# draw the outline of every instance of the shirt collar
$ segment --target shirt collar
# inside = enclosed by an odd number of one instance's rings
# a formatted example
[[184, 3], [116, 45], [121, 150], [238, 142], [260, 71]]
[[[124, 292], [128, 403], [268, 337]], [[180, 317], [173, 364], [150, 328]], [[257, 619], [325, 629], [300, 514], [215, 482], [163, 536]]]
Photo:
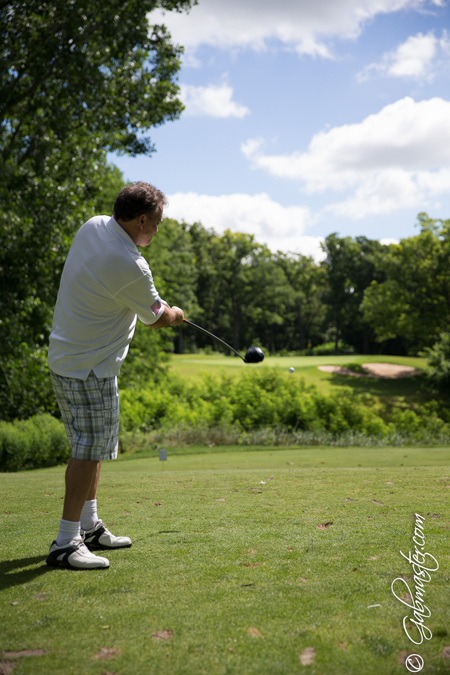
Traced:
[[110, 232], [123, 242], [127, 248], [134, 252], [138, 252], [136, 246], [131, 238], [128, 234], [115, 219], [114, 217], [111, 217], [106, 226]]

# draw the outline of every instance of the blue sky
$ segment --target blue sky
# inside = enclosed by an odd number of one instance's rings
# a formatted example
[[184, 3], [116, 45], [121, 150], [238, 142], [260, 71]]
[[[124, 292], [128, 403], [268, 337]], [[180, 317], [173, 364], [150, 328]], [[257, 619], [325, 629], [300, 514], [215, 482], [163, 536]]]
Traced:
[[297, 251], [320, 258], [320, 239], [334, 231], [343, 236], [362, 235], [387, 242], [416, 234], [416, 216], [421, 210], [436, 218], [450, 218], [450, 9], [447, 0], [276, 0], [201, 0], [188, 14], [150, 13], [149, 23], [166, 23], [175, 41], [186, 47], [179, 82], [186, 109], [180, 119], [149, 132], [158, 151], [150, 157], [110, 156], [129, 180], [145, 180], [158, 186], [170, 197], [166, 215], [188, 222], [198, 221], [221, 232], [227, 229], [254, 234], [257, 241], [268, 244], [272, 250]]

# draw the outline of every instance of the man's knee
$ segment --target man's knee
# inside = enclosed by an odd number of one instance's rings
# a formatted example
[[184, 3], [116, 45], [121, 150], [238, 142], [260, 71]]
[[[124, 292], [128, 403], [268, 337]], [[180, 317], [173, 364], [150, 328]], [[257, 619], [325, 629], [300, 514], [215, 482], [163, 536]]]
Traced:
[[67, 468], [70, 471], [74, 471], [84, 473], [91, 473], [95, 472], [101, 464], [101, 460], [84, 460], [71, 457], [69, 461]]

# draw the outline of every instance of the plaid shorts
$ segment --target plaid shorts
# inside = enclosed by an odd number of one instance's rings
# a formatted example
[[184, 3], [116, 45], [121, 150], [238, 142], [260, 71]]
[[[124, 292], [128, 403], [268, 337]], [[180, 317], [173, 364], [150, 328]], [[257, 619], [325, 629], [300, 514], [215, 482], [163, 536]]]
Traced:
[[117, 458], [118, 450], [119, 418], [119, 395], [117, 377], [97, 378], [92, 370], [86, 381], [80, 379], [61, 376], [49, 369], [50, 375], [72, 453], [72, 457], [81, 460], [101, 461]]

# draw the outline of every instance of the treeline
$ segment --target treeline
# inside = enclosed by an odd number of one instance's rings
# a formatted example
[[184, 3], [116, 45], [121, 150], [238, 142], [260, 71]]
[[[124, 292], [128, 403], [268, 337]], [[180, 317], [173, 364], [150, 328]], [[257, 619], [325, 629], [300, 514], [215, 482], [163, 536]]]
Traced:
[[[228, 231], [221, 235], [199, 223], [188, 224], [165, 218], [150, 247], [140, 250], [149, 262], [159, 294], [171, 304], [182, 307], [187, 317], [242, 351], [252, 344], [261, 346], [268, 354], [311, 354], [347, 352], [415, 355], [434, 345], [438, 376], [442, 378], [442, 367], [447, 368], [450, 348], [448, 336], [440, 337], [450, 324], [450, 221], [435, 221], [420, 213], [420, 234], [385, 247], [375, 240], [328, 235], [323, 244], [326, 257], [319, 265], [311, 258], [298, 253], [272, 252], [250, 235]], [[49, 235], [50, 250], [54, 251], [55, 263], [53, 268], [43, 256], [34, 264], [38, 272], [46, 271], [46, 276], [26, 276], [14, 288], [14, 278], [2, 275], [3, 297], [0, 391], [2, 420], [25, 418], [38, 412], [57, 413], [47, 372], [46, 356], [52, 313], [64, 260], [76, 228], [62, 240], [58, 229]], [[170, 353], [227, 351], [213, 340], [189, 327], [152, 331], [139, 323], [121, 374], [121, 384], [137, 388], [162, 378]], [[91, 204], [90, 211], [83, 210], [83, 219], [99, 213], [111, 214], [115, 196], [124, 183], [116, 167], [108, 167], [102, 196]], [[30, 270], [33, 256], [32, 237], [29, 248], [23, 252]], [[38, 254], [42, 250], [39, 243], [33, 248]]]
[[[326, 259], [318, 265], [309, 257], [296, 253], [272, 252], [250, 235], [226, 231], [222, 236], [198, 223], [190, 225], [165, 218], [150, 247], [142, 251], [153, 272], [157, 288], [166, 300], [183, 308], [187, 317], [199, 323], [239, 350], [256, 343], [271, 353], [337, 353], [342, 349], [364, 354], [373, 353], [415, 355], [434, 344], [450, 324], [450, 221], [436, 221], [421, 213], [418, 218], [421, 229], [417, 236], [401, 240], [399, 244], [386, 246], [365, 237], [340, 237], [336, 234], [328, 235], [323, 245]], [[207, 337], [188, 327], [182, 327], [166, 349], [177, 352], [207, 349], [224, 351], [222, 347]]]

